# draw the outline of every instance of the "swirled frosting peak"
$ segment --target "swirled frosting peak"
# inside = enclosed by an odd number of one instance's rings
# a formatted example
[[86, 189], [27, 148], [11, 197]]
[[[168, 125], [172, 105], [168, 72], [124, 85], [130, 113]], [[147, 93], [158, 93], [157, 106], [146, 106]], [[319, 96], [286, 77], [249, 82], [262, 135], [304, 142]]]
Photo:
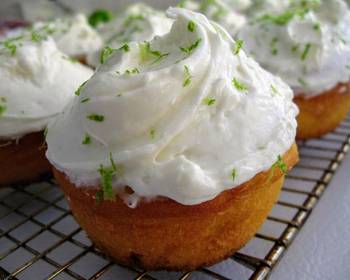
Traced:
[[[98, 32], [104, 40], [104, 45], [113, 48], [119, 48], [124, 44], [132, 41], [136, 42], [153, 39], [154, 37], [163, 35], [169, 32], [173, 21], [169, 18], [167, 18], [164, 12], [156, 10], [151, 7], [141, 3], [137, 3], [129, 6], [123, 13], [117, 15], [115, 19], [108, 23], [98, 27]], [[100, 65], [101, 51], [100, 49], [88, 55], [88, 61], [89, 65], [96, 67]]]
[[113, 52], [82, 89], [80, 95], [50, 127], [47, 135], [48, 149], [47, 156], [54, 166], [65, 173], [77, 186], [96, 186], [100, 184], [107, 188], [107, 175], [115, 175], [110, 183], [116, 192], [129, 185], [135, 193], [130, 196], [123, 196], [126, 202], [133, 207], [135, 197], [151, 198], [158, 197], [167, 197], [186, 205], [198, 204], [212, 199], [223, 191], [237, 186], [251, 179], [259, 172], [268, 170], [276, 161], [279, 155], [284, 154], [293, 144], [296, 131], [296, 120], [297, 108], [292, 102], [293, 93], [285, 83], [264, 70], [253, 60], [247, 57], [240, 47], [221, 26], [208, 20], [201, 14], [178, 8], [170, 8], [166, 14], [175, 21], [170, 32], [149, 42], [133, 43]]
[[258, 16], [242, 29], [238, 36], [245, 41], [245, 48], [264, 68], [281, 77], [298, 93], [303, 93], [306, 97], [317, 95], [331, 89], [341, 82], [348, 82], [350, 78], [350, 11], [346, 4], [343, 0], [313, 0], [303, 1], [294, 1], [281, 11], [277, 13], [266, 12]]
[[12, 138], [19, 137], [32, 132], [36, 132], [44, 129], [51, 120], [58, 115], [72, 98], [77, 87], [92, 75], [92, 70], [74, 61], [58, 50], [55, 42], [51, 39], [44, 39], [34, 32], [30, 34], [26, 33], [15, 37], [10, 37], [0, 42], [0, 138]]

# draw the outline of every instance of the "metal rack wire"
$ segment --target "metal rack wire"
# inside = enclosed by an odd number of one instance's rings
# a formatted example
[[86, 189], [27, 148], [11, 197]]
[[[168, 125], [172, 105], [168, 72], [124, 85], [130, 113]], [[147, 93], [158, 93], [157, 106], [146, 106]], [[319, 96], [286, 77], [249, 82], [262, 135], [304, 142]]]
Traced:
[[301, 160], [297, 166], [288, 176], [280, 198], [261, 230], [247, 246], [226, 261], [212, 267], [192, 272], [175, 273], [163, 272], [148, 272], [120, 266], [112, 262], [96, 249], [86, 237], [84, 232], [75, 222], [61, 192], [52, 179], [38, 184], [5, 188], [0, 190], [0, 279], [104, 279], [211, 279], [232, 279], [234, 273], [240, 270], [245, 279], [261, 280], [266, 278], [277, 264], [307, 220], [313, 209], [318, 202], [348, 151], [350, 147], [350, 116], [334, 132], [320, 139], [299, 143], [299, 148]]

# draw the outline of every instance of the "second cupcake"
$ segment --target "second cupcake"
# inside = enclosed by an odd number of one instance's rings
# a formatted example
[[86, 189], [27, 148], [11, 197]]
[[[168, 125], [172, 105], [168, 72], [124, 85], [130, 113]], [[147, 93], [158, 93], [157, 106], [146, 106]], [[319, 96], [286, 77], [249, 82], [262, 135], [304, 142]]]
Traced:
[[51, 168], [45, 157], [44, 132], [48, 123], [61, 112], [68, 102], [73, 98], [75, 89], [92, 75], [92, 70], [74, 61], [58, 50], [54, 41], [48, 38], [39, 36], [36, 32], [30, 33], [26, 32], [21, 35], [5, 39], [0, 42], [0, 170], [0, 186], [5, 185], [36, 180], [42, 175], [51, 172]]
[[318, 137], [335, 129], [348, 113], [350, 105], [350, 34], [349, 30], [350, 22], [350, 12], [344, 0], [328, 0], [326, 1], [295, 1], [281, 12], [260, 14], [244, 27], [239, 36], [244, 42], [244, 47], [263, 67], [282, 78], [293, 88], [295, 95], [295, 101], [301, 110], [298, 119], [298, 129], [297, 138], [304, 139]]

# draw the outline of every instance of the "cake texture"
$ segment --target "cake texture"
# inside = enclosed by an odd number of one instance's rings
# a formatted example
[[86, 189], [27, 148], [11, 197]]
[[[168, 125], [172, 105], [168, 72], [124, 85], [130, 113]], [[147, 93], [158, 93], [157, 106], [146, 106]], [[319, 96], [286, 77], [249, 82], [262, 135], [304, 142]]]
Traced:
[[336, 85], [336, 87], [324, 93], [324, 94], [309, 98], [306, 98], [301, 95], [297, 96], [294, 100], [300, 110], [300, 112], [297, 118], [298, 123], [297, 134], [297, 138], [301, 140], [320, 137], [336, 129], [339, 124], [346, 118], [349, 112], [350, 104], [350, 83]]
[[30, 133], [16, 140], [0, 140], [0, 167], [1, 171], [0, 176], [0, 186], [7, 186], [15, 184], [25, 183], [37, 181], [46, 176], [52, 173], [52, 168], [45, 156], [46, 148], [44, 136], [42, 131], [38, 132]]
[[[94, 245], [113, 259], [122, 264], [150, 270], [193, 270], [200, 267], [209, 266], [226, 259], [246, 244], [259, 229], [277, 200], [284, 181], [284, 175], [279, 168], [273, 168], [257, 175], [249, 181], [231, 190], [227, 190], [212, 200], [196, 205], [188, 206], [180, 204], [168, 199], [141, 202], [135, 209], [129, 208], [118, 196], [114, 202], [106, 201], [96, 205], [96, 194], [99, 188], [78, 188], [70, 182], [66, 176], [57, 170], [54, 171], [56, 179], [62, 188], [77, 221], [87, 233]], [[298, 160], [297, 150], [295, 145], [282, 157], [288, 171]]]

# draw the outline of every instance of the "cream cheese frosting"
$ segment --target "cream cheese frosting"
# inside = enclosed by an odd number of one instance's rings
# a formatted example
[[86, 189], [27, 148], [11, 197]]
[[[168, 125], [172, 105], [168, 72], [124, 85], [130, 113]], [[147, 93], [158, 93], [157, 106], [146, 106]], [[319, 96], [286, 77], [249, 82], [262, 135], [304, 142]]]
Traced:
[[208, 17], [209, 19], [217, 22], [229, 31], [232, 36], [235, 36], [242, 27], [247, 23], [247, 19], [243, 14], [239, 12], [249, 5], [249, 1], [229, 0], [212, 0], [196, 1], [189, 0], [180, 2], [179, 6], [188, 9], [198, 12], [202, 13]]
[[253, 3], [252, 0], [222, 0], [218, 1], [214, 0], [184, 0], [179, 2], [178, 6], [181, 7], [192, 10], [196, 10], [197, 12], [200, 8], [200, 6], [204, 7], [202, 6], [218, 5], [223, 7], [223, 5], [232, 9], [238, 12], [242, 12], [250, 8]]
[[56, 43], [59, 49], [64, 53], [70, 56], [77, 57], [81, 57], [98, 50], [103, 46], [103, 41], [95, 29], [90, 26], [85, 15], [81, 14], [76, 15], [71, 17], [59, 18], [53, 21], [47, 22], [39, 22], [34, 24], [33, 28], [39, 35], [44, 36], [52, 36]]
[[242, 29], [238, 36], [244, 41], [244, 48], [265, 68], [285, 80], [294, 90], [296, 94], [303, 93], [306, 97], [310, 97], [321, 94], [326, 91], [331, 89], [341, 82], [348, 82], [350, 78], [350, 11], [343, 0], [311, 1], [312, 0], [291, 4], [281, 13], [273, 14], [269, 13], [256, 18]]
[[[250, 8], [253, 3], [254, 0], [222, 0], [224, 1], [232, 8], [236, 11], [241, 12], [243, 12]], [[277, 0], [276, 2], [278, 2]]]
[[[115, 19], [108, 23], [98, 27], [98, 33], [102, 36], [105, 45], [111, 48], [120, 48], [123, 44], [131, 42], [147, 41], [152, 39], [156, 36], [160, 36], [168, 33], [172, 25], [172, 20], [166, 17], [165, 13], [154, 9], [141, 3], [131, 5], [121, 14], [117, 15]], [[96, 67], [100, 65], [101, 49], [99, 49], [89, 55], [87, 60], [89, 65]]]
[[0, 138], [17, 138], [29, 133], [44, 130], [48, 123], [61, 112], [68, 102], [73, 98], [75, 89], [92, 75], [92, 70], [76, 62], [71, 61], [67, 56], [58, 50], [55, 42], [51, 39], [39, 39], [33, 32], [31, 39], [24, 35], [17, 37], [12, 37], [0, 42]]
[[198, 204], [212, 199], [222, 192], [235, 187], [251, 179], [259, 172], [269, 170], [279, 157], [289, 150], [294, 142], [296, 131], [296, 117], [298, 110], [292, 101], [293, 92], [282, 80], [265, 71], [252, 59], [247, 56], [224, 29], [216, 23], [208, 21], [204, 15], [180, 8], [169, 8], [166, 14], [175, 21], [170, 32], [147, 43], [131, 43], [128, 47], [114, 52], [85, 85], [80, 94], [49, 127], [47, 137], [48, 148], [47, 157], [54, 166], [66, 174], [77, 187], [96, 186], [100, 184], [101, 167], [113, 167], [116, 173], [112, 182], [115, 192], [119, 192], [126, 186], [130, 186], [135, 193], [131, 195], [124, 194], [123, 198], [130, 207], [135, 207], [139, 198], [153, 199], [159, 197], [166, 197], [186, 205]]
[[[294, 0], [252, 0], [251, 4], [247, 10], [246, 11], [249, 15], [250, 17], [253, 16], [263, 15], [267, 13], [280, 13], [284, 11], [293, 1]], [[300, 0], [295, 0], [298, 1]]]

